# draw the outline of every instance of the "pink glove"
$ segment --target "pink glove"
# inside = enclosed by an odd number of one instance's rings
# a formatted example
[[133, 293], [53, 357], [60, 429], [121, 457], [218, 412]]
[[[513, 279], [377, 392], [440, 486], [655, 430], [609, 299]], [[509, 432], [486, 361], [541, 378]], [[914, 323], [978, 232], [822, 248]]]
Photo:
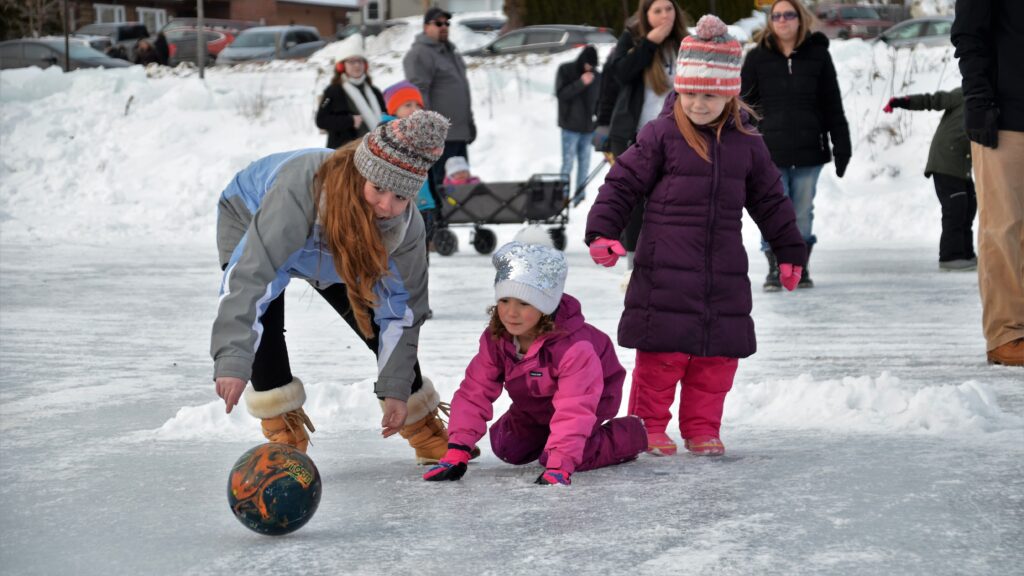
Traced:
[[787, 263], [779, 263], [779, 279], [782, 285], [789, 291], [795, 290], [801, 278], [803, 268], [800, 266]]
[[596, 263], [606, 267], [611, 267], [615, 265], [619, 257], [626, 255], [626, 250], [619, 241], [599, 237], [591, 242], [589, 248], [592, 259]]
[[429, 481], [455, 481], [460, 479], [466, 472], [468, 463], [471, 457], [470, 451], [464, 447], [450, 444], [446, 453], [436, 465], [423, 475], [423, 479]]
[[535, 484], [548, 486], [551, 485], [571, 485], [570, 475], [572, 474], [560, 469], [548, 469], [539, 476], [535, 482]]

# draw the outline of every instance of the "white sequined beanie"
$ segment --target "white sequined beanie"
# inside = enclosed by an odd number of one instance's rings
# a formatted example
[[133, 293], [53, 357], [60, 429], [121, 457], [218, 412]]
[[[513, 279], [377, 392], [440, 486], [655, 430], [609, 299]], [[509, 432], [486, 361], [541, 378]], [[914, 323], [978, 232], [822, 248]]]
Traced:
[[418, 111], [408, 117], [380, 124], [363, 138], [354, 155], [354, 163], [361, 175], [378, 187], [393, 192], [400, 197], [411, 198], [416, 196], [426, 180], [428, 171], [441, 156], [450, 123], [444, 116], [432, 111]]
[[495, 286], [495, 300], [511, 297], [521, 300], [533, 306], [546, 315], [552, 314], [557, 308], [563, 293], [568, 270], [567, 262], [563, 253], [550, 246], [513, 241], [503, 246], [495, 252], [492, 261], [496, 269]]

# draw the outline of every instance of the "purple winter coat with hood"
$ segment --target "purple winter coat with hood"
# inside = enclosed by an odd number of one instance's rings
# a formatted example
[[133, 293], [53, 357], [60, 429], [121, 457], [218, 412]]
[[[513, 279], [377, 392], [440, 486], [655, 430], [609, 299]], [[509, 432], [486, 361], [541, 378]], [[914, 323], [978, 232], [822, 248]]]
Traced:
[[472, 447], [482, 438], [493, 415], [493, 402], [506, 390], [512, 402], [512, 409], [526, 414], [536, 423], [551, 428], [544, 450], [547, 467], [573, 472], [583, 457], [585, 445], [596, 424], [615, 417], [620, 407], [625, 371], [618, 361], [613, 344], [605, 333], [585, 322], [579, 302], [570, 295], [563, 294], [554, 317], [555, 330], [536, 338], [522, 360], [518, 359], [511, 337], [507, 336], [495, 342], [488, 329], [481, 335], [479, 351], [467, 368], [464, 380], [452, 399], [449, 426], [449, 442]]
[[790, 200], [784, 194], [780, 176], [760, 135], [742, 134], [731, 121], [723, 128], [720, 142], [709, 128], [697, 127], [708, 138], [711, 163], [704, 160], [686, 143], [671, 114], [676, 98], [674, 91], [667, 99], [661, 115], [641, 130], [635, 144], [619, 157], [609, 173], [587, 218], [586, 243], [598, 237], [618, 239], [635, 205], [646, 196], [647, 204], [618, 332], [618, 343], [625, 347], [654, 352], [680, 352], [698, 356], [747, 357], [756, 351], [747, 255], [742, 242], [742, 210], [746, 208], [780, 262], [805, 266], [807, 255]]

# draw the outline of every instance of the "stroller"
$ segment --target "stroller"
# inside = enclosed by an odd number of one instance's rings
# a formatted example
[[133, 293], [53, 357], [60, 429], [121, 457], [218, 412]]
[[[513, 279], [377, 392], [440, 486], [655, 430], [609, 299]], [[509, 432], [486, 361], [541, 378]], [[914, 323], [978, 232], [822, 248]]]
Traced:
[[433, 239], [434, 248], [441, 256], [449, 256], [458, 250], [458, 236], [449, 228], [454, 225], [472, 225], [471, 243], [478, 253], [485, 255], [492, 253], [497, 245], [496, 233], [483, 225], [510, 224], [546, 225], [554, 247], [564, 251], [567, 241], [565, 231], [569, 218], [569, 208], [581, 202], [585, 188], [606, 162], [603, 161], [593, 169], [570, 198], [569, 176], [561, 174], [534, 174], [524, 182], [503, 182], [479, 183], [441, 187], [442, 199], [440, 213]]

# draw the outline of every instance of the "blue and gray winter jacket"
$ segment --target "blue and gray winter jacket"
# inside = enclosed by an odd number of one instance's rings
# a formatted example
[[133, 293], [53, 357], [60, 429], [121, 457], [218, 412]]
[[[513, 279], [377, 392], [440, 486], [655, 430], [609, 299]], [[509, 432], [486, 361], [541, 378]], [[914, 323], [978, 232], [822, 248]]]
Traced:
[[[274, 154], [256, 161], [236, 175], [221, 195], [218, 207], [217, 238], [221, 266], [226, 266], [220, 290], [220, 302], [211, 337], [211, 354], [215, 362], [214, 378], [226, 376], [249, 380], [255, 354], [263, 332], [260, 319], [271, 302], [281, 294], [292, 278], [303, 278], [318, 289], [343, 281], [337, 273], [332, 256], [323, 242], [313, 198], [314, 174], [334, 150], [317, 148]], [[427, 297], [427, 275], [423, 220], [411, 202], [403, 215], [379, 223], [384, 244], [389, 253], [389, 271], [374, 289], [378, 302], [372, 313], [380, 329], [376, 396], [407, 400], [414, 377], [419, 328], [429, 307]]]

